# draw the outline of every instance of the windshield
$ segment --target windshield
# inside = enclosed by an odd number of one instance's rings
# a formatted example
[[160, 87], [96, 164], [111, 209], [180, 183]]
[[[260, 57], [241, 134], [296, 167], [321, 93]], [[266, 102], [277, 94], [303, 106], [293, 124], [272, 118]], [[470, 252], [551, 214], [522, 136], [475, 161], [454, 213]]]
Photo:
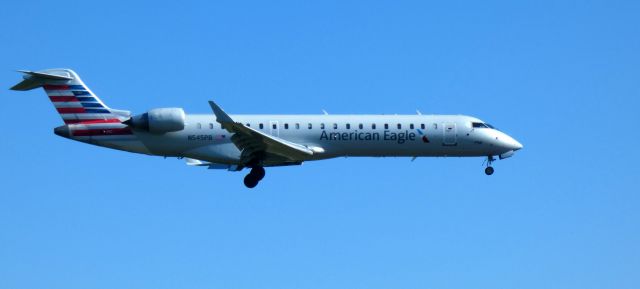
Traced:
[[472, 127], [475, 128], [487, 128], [496, 129], [493, 126], [487, 123], [476, 122], [472, 122]]

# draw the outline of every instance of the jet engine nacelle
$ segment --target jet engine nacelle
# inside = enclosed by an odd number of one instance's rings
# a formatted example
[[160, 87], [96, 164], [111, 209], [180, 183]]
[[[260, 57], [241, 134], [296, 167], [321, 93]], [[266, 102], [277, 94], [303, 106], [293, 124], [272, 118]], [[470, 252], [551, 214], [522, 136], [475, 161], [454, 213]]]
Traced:
[[152, 109], [145, 113], [138, 115], [136, 115], [124, 122], [135, 129], [144, 130], [155, 134], [159, 134], [183, 130], [185, 126], [185, 111], [181, 108], [155, 108], [157, 109]]

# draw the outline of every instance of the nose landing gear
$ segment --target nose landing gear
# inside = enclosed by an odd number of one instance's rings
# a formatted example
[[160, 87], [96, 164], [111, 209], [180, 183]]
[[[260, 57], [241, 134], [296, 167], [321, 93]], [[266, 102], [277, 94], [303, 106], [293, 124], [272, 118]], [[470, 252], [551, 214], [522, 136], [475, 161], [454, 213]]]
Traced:
[[489, 166], [490, 167], [485, 168], [485, 174], [488, 175], [492, 175], [494, 172], [494, 168]]
[[266, 173], [264, 168], [261, 166], [256, 166], [251, 169], [250, 173], [246, 175], [244, 179], [244, 183], [247, 188], [252, 188], [256, 187], [259, 182], [259, 181], [263, 179]]
[[494, 160], [493, 156], [488, 156], [487, 159], [487, 167], [485, 169], [485, 174], [489, 176], [493, 174], [494, 173], [494, 169], [491, 165]]

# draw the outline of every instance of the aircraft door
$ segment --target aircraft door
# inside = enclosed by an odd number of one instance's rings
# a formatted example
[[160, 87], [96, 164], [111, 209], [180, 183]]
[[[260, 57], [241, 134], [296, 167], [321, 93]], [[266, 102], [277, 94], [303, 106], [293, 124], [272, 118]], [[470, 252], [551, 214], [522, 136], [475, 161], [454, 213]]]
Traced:
[[279, 125], [278, 121], [270, 121], [269, 127], [270, 129], [270, 133], [272, 136], [279, 137]]
[[443, 135], [443, 145], [448, 146], [453, 146], [457, 145], [457, 131], [456, 124], [454, 123], [445, 123], [443, 127], [444, 130]]

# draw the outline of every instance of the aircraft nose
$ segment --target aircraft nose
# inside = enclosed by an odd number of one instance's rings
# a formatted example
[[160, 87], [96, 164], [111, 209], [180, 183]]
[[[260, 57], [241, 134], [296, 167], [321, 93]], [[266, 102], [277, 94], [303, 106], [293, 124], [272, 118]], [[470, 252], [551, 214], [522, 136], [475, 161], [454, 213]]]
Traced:
[[523, 145], [519, 142], [513, 138], [507, 135], [504, 141], [505, 142], [507, 147], [512, 150], [515, 151], [519, 150], [523, 148]]
[[513, 150], [515, 151], [519, 150], [523, 148], [523, 145], [519, 142], [517, 140], [513, 139], [514, 143], [513, 144]]
[[523, 148], [523, 145], [519, 142], [510, 136], [505, 133], [499, 131], [496, 137], [496, 141], [498, 146], [502, 147], [503, 149], [515, 151], [519, 150]]

